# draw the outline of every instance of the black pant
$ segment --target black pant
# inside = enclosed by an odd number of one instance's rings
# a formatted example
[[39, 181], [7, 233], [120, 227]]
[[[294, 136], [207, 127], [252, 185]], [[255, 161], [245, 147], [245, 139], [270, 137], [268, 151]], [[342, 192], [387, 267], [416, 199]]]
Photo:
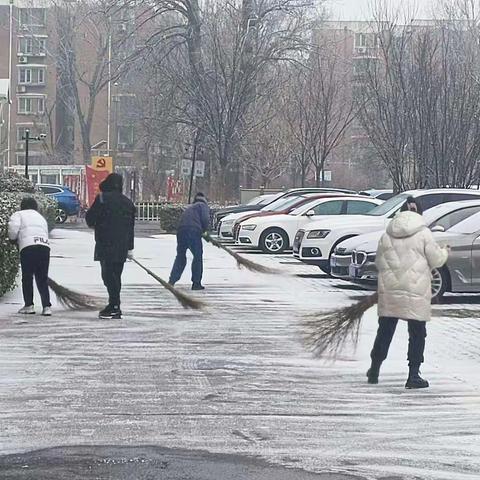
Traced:
[[39, 245], [34, 245], [22, 248], [20, 255], [22, 274], [22, 287], [25, 306], [30, 306], [34, 304], [33, 277], [35, 277], [35, 281], [40, 294], [43, 307], [51, 307], [48, 283], [48, 274], [50, 258], [50, 248]]
[[106, 288], [108, 292], [109, 298], [109, 305], [114, 306], [120, 306], [121, 277], [124, 266], [124, 262], [112, 262], [101, 260], [101, 269], [102, 279]]
[[193, 255], [192, 268], [192, 275], [191, 279], [193, 284], [201, 284], [203, 273], [203, 247], [201, 231], [191, 228], [180, 228], [177, 233], [177, 254], [169, 279], [170, 283], [175, 283], [179, 281], [186, 266], [187, 261], [186, 254], [187, 250], [191, 251]]
[[[426, 330], [426, 322], [414, 320], [408, 320], [409, 343], [407, 359], [410, 367], [419, 367], [424, 360], [425, 339], [427, 335]], [[370, 355], [373, 362], [381, 363], [386, 359], [391, 341], [395, 332], [398, 321], [398, 319], [390, 317], [380, 317], [378, 330], [374, 345]]]

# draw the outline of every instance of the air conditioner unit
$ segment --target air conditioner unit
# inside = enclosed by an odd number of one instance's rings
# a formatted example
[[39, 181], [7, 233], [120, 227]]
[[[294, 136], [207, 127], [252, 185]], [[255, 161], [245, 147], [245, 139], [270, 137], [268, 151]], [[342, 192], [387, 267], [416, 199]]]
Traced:
[[24, 85], [17, 85], [17, 92], [20, 93], [26, 93], [27, 89], [28, 88]]
[[19, 63], [25, 64], [28, 63], [28, 57], [24, 56], [21, 56], [19, 59]]
[[361, 54], [365, 54], [367, 50], [366, 47], [357, 47], [356, 49], [357, 53]]

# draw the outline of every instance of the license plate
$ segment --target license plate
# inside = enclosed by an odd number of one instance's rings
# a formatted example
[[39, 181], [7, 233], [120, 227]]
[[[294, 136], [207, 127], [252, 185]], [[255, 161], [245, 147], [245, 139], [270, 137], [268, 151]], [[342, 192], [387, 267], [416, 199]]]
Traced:
[[349, 268], [349, 275], [351, 278], [355, 278], [358, 277], [358, 268], [352, 265], [350, 265]]

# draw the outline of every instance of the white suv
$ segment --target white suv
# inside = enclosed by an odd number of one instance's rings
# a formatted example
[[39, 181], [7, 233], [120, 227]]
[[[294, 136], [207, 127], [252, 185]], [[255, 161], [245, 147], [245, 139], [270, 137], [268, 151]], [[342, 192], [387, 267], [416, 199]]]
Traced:
[[293, 245], [293, 256], [305, 263], [318, 266], [326, 273], [330, 273], [330, 258], [336, 246], [341, 242], [349, 238], [362, 234], [385, 229], [391, 219], [401, 208], [409, 196], [414, 197], [424, 211], [437, 205], [453, 201], [475, 199], [480, 197], [480, 191], [467, 189], [447, 189], [417, 190], [402, 193], [388, 200], [365, 215], [349, 216], [334, 216], [309, 224], [307, 229], [298, 230]]

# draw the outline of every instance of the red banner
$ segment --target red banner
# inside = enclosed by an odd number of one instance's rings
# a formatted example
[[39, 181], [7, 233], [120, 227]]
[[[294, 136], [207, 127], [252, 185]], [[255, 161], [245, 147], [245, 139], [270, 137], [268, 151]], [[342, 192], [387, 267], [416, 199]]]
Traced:
[[99, 186], [102, 181], [109, 175], [109, 171], [102, 171], [96, 170], [89, 166], [86, 166], [86, 178], [87, 192], [88, 206], [92, 205], [94, 201], [96, 196], [100, 192]]

